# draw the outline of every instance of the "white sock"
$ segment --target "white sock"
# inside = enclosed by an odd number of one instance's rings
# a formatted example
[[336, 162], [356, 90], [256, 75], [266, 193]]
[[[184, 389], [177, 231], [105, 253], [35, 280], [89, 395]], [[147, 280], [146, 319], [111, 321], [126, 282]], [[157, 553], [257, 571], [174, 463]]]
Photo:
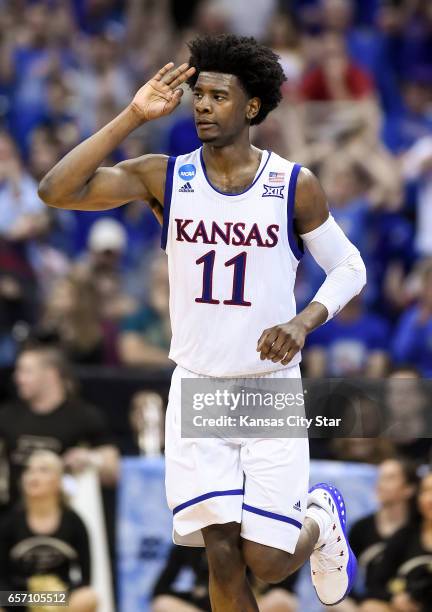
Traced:
[[307, 508], [305, 516], [314, 520], [318, 526], [319, 530], [319, 536], [315, 548], [319, 548], [323, 544], [324, 544], [327, 538], [328, 530], [332, 524], [331, 518], [327, 512], [320, 506], [316, 504], [312, 504]]

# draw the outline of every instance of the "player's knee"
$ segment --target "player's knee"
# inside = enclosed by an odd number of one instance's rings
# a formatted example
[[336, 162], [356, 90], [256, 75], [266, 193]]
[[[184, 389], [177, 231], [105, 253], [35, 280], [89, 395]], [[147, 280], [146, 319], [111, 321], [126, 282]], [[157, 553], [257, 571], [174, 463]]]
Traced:
[[290, 574], [289, 570], [286, 566], [278, 567], [266, 565], [264, 561], [255, 561], [252, 567], [249, 566], [254, 575], [261, 580], [269, 584], [277, 584], [283, 581]]
[[214, 578], [218, 581], [224, 583], [233, 579], [235, 576], [244, 571], [244, 566], [238, 545], [232, 542], [222, 541], [219, 543], [215, 543], [208, 552], [209, 564]]
[[203, 532], [209, 564], [213, 578], [220, 582], [224, 583], [228, 582], [244, 571], [244, 562], [241, 554], [239, 534], [239, 527], [230, 528], [223, 525], [217, 525], [206, 528]]

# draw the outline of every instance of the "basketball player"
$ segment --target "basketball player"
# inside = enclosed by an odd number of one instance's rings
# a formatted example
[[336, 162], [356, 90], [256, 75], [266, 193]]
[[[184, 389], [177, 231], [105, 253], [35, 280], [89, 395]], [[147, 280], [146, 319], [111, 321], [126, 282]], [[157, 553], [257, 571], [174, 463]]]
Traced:
[[[172, 378], [166, 424], [166, 481], [168, 502], [174, 516], [174, 542], [186, 545], [206, 545], [209, 563], [211, 604], [216, 612], [257, 612], [257, 605], [244, 574], [246, 567], [265, 582], [276, 583], [286, 578], [310, 557], [313, 583], [320, 601], [330, 606], [342, 600], [351, 588], [357, 563], [347, 541], [345, 505], [341, 493], [330, 485], [318, 484], [308, 493], [309, 456], [307, 439], [187, 439], [180, 436], [179, 425], [181, 379], [187, 378], [224, 377], [263, 377], [276, 380], [300, 377], [299, 361], [306, 334], [335, 315], [365, 285], [365, 267], [359, 254], [329, 214], [326, 198], [317, 180], [309, 170], [250, 144], [250, 125], [260, 124], [281, 99], [280, 89], [284, 78], [277, 56], [251, 38], [225, 35], [195, 39], [190, 45], [191, 61], [175, 69], [170, 62], [139, 90], [131, 102], [116, 118], [65, 156], [41, 181], [39, 196], [52, 207], [81, 210], [106, 210], [137, 199], [148, 201], [162, 226], [162, 246], [168, 253], [172, 331], [170, 357], [178, 364]], [[203, 148], [173, 159], [162, 155], [146, 155], [108, 168], [99, 166], [136, 127], [170, 113], [179, 105], [185, 82], [192, 87], [196, 128]], [[304, 243], [328, 276], [311, 303], [297, 315], [293, 291], [298, 261]]]

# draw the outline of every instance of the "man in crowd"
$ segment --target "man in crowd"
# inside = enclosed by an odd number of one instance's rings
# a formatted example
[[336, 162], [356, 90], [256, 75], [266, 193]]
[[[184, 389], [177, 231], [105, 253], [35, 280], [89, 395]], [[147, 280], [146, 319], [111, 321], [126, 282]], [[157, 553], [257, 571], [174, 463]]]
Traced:
[[103, 415], [94, 407], [81, 400], [74, 392], [74, 384], [62, 353], [56, 348], [41, 346], [35, 346], [24, 349], [17, 359], [15, 377], [18, 399], [0, 408], [0, 439], [4, 444], [9, 470], [9, 507], [15, 502], [18, 493], [17, 486], [21, 472], [32, 452], [42, 449], [48, 449], [63, 457], [66, 469], [76, 473], [89, 466], [97, 467], [102, 485], [114, 485], [118, 475], [119, 457], [117, 449], [111, 442]]

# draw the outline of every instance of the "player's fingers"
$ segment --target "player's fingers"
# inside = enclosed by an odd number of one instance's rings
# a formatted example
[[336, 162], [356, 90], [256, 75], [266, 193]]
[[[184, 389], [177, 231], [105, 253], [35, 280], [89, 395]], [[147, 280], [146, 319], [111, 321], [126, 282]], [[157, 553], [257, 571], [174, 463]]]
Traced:
[[290, 362], [297, 353], [299, 350], [299, 348], [297, 347], [292, 347], [283, 358], [281, 361], [281, 364], [285, 366], [286, 365]]
[[260, 352], [261, 348], [261, 346], [269, 330], [265, 329], [258, 340], [257, 345], [257, 349], [256, 347], [257, 352]]
[[173, 62], [169, 62], [163, 67], [154, 75], [153, 79], [157, 81], [161, 81], [164, 76], [173, 68], [174, 64]]
[[[281, 330], [279, 332], [276, 340], [272, 345], [268, 353], [268, 358], [271, 359], [277, 355], [281, 353], [280, 352], [282, 348], [286, 343], [288, 339], [286, 334]], [[282, 353], [282, 357], [283, 355], [285, 353]]]
[[282, 343], [277, 351], [274, 351], [273, 357], [268, 357], [275, 363], [281, 361], [288, 352], [293, 348], [294, 348], [290, 339], [284, 339], [286, 340]]
[[195, 67], [192, 67], [187, 70], [181, 74], [172, 82], [168, 85], [172, 88], [175, 88], [187, 81], [188, 78], [193, 75], [195, 71]]
[[188, 68], [188, 65], [189, 64], [185, 63], [170, 71], [168, 73], [164, 75], [163, 79], [163, 83], [171, 87], [178, 78], [186, 72]]
[[268, 353], [273, 343], [277, 340], [278, 330], [272, 327], [268, 332], [263, 339], [261, 343], [261, 347], [260, 349], [261, 353], [260, 357], [262, 361], [268, 357]]
[[179, 88], [174, 91], [172, 96], [171, 97], [168, 101], [166, 106], [166, 110], [170, 112], [180, 104], [180, 101], [183, 94], [183, 90]]

